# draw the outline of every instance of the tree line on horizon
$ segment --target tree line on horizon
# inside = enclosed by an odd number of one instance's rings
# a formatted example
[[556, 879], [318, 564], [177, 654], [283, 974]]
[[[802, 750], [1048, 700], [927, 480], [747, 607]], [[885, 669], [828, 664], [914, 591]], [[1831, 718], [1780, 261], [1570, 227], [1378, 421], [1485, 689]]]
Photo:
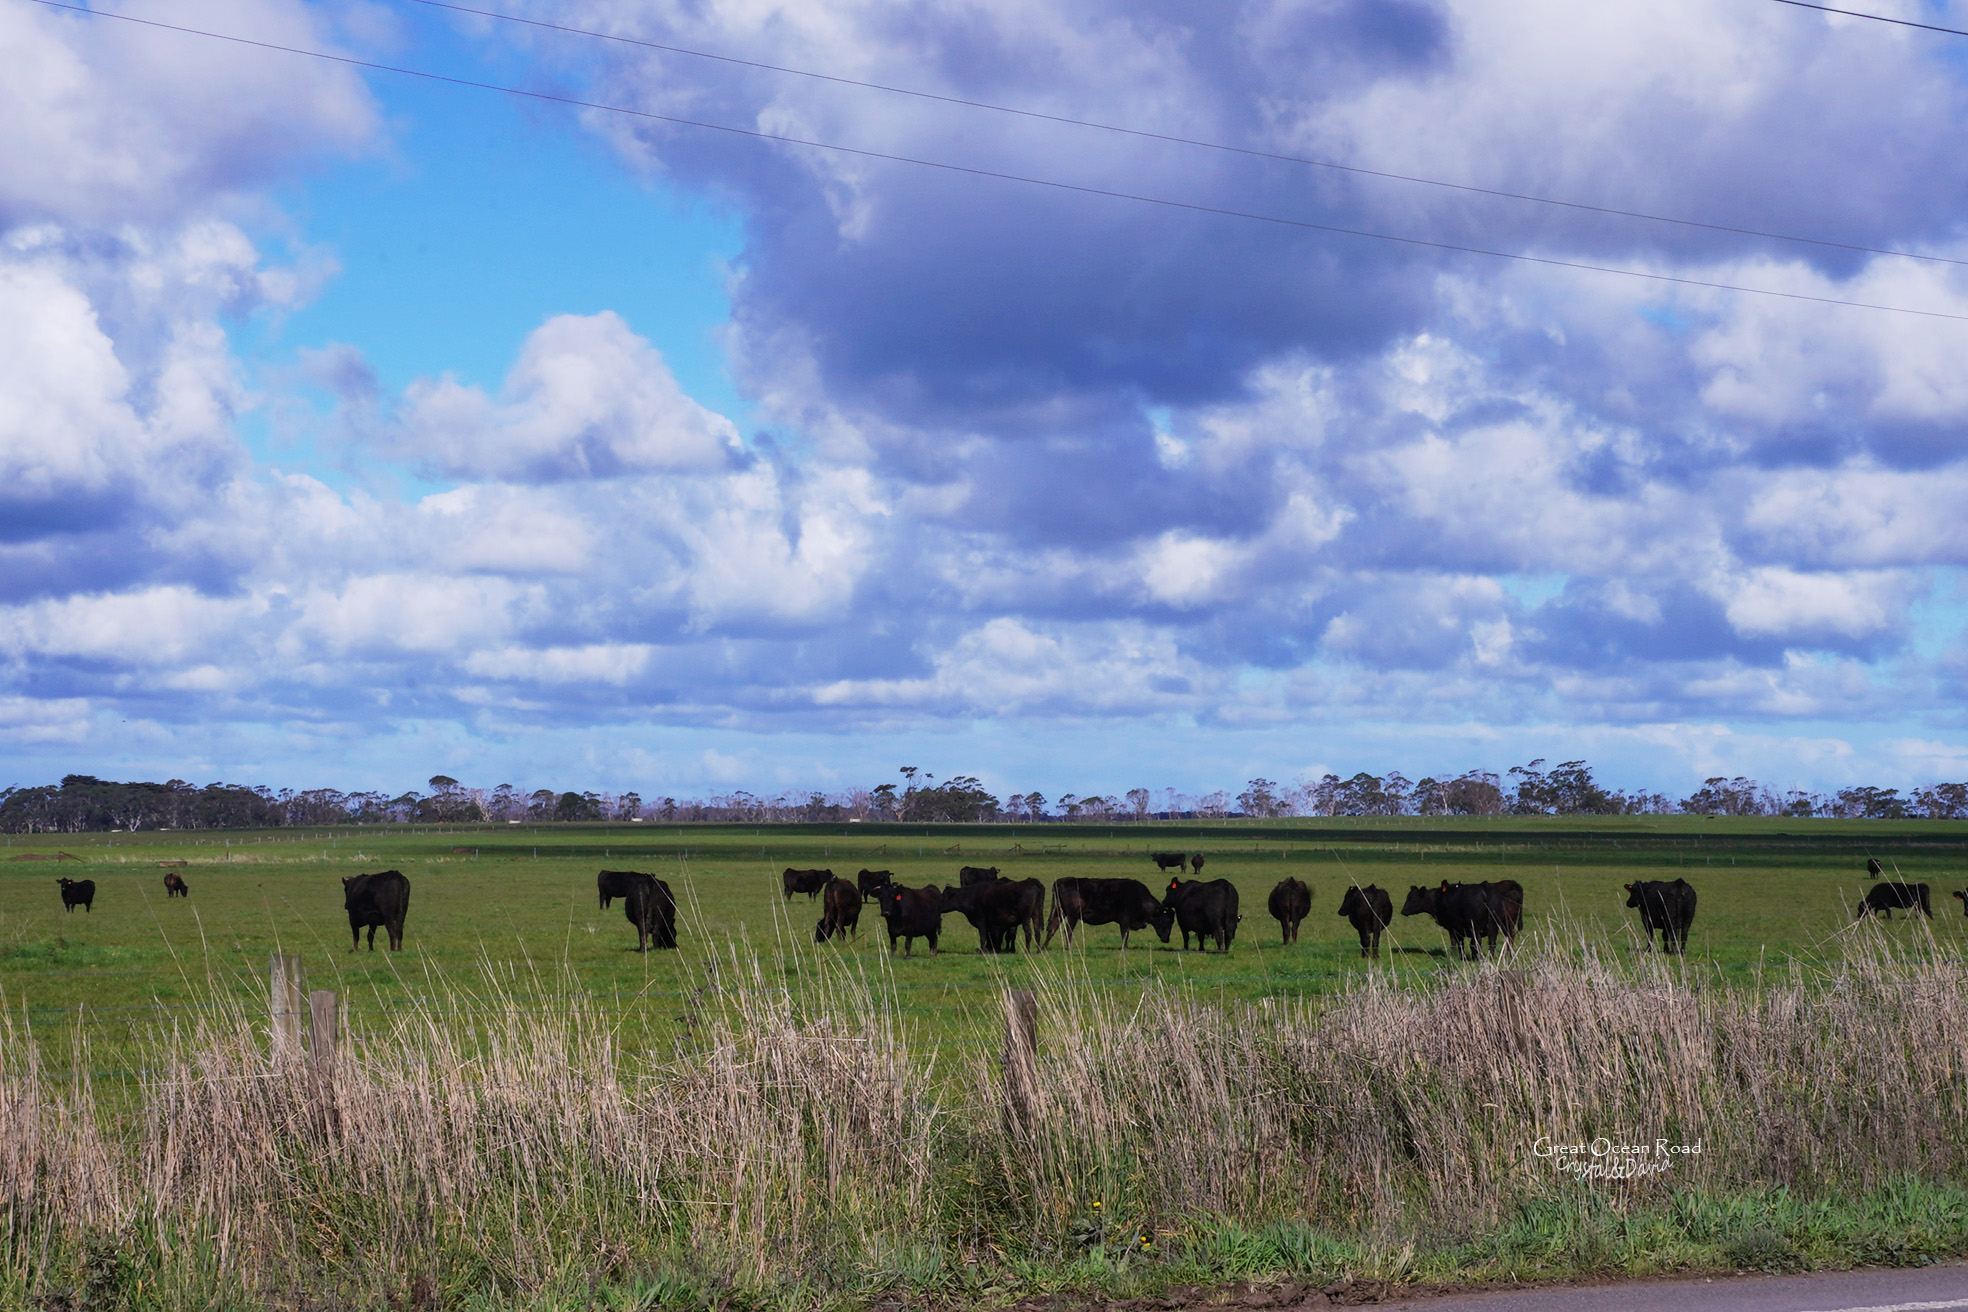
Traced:
[[1288, 785], [1257, 777], [1233, 794], [1225, 790], [1199, 795], [1137, 787], [1115, 795], [1013, 793], [1000, 799], [973, 776], [959, 775], [941, 781], [913, 766], [900, 769], [904, 781], [831, 793], [803, 792], [764, 797], [742, 790], [701, 799], [643, 798], [639, 793], [469, 787], [441, 773], [428, 780], [428, 791], [273, 790], [263, 786], [109, 781], [72, 773], [53, 785], [0, 789], [0, 830], [9, 833], [232, 829], [384, 824], [633, 822], [678, 823], [952, 822], [957, 823], [1126, 823], [1155, 819], [1331, 817], [1675, 814], [1879, 819], [1968, 818], [1968, 783], [1940, 783], [1907, 791], [1858, 786], [1827, 793], [1774, 790], [1746, 777], [1712, 777], [1685, 799], [1657, 792], [1610, 790], [1595, 782], [1592, 767], [1581, 759], [1548, 767], [1543, 757], [1500, 774], [1481, 770], [1411, 781], [1399, 772], [1322, 777]]

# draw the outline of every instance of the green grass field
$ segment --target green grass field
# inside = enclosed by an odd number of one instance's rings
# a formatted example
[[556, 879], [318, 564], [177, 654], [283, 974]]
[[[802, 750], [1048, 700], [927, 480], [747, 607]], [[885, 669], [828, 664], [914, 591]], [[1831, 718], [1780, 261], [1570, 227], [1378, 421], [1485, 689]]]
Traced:
[[[143, 1035], [162, 1018], [186, 1019], [228, 996], [250, 1006], [262, 994], [269, 952], [302, 953], [312, 986], [338, 989], [355, 1024], [413, 998], [469, 996], [490, 970], [510, 977], [505, 992], [550, 1009], [572, 990], [618, 1000], [629, 1040], [663, 1042], [710, 967], [754, 959], [801, 990], [823, 988], [836, 969], [865, 969], [892, 986], [923, 1040], [966, 1046], [995, 1036], [996, 987], [1068, 971], [1095, 988], [1137, 988], [1152, 975], [1231, 1000], [1331, 990], [1369, 968], [1337, 906], [1348, 882], [1379, 883], [1400, 903], [1410, 884], [1514, 877], [1527, 888], [1526, 928], [1637, 953], [1637, 920], [1620, 887], [1633, 879], [1688, 877], [1701, 896], [1686, 967], [1743, 982], [1764, 971], [1825, 961], [1842, 953], [1870, 854], [1899, 876], [1933, 885], [1934, 935], [1945, 945], [1968, 941], [1968, 920], [1950, 891], [1968, 885], [1968, 824], [1625, 817], [1601, 819], [1423, 819], [1110, 826], [500, 826], [12, 837], [0, 852], [0, 995], [16, 1021], [24, 1017], [51, 1054], [68, 1049], [79, 1022], [91, 1041], [90, 1065], [106, 1076], [140, 1066]], [[947, 917], [941, 956], [888, 960], [884, 926], [868, 907], [857, 941], [821, 947], [811, 942], [818, 904], [778, 892], [782, 867], [888, 868], [905, 884], [954, 883], [960, 864], [997, 864], [1009, 877], [1132, 876], [1161, 891], [1148, 850], [1206, 852], [1206, 876], [1233, 879], [1242, 894], [1243, 925], [1230, 955], [1183, 953], [1142, 932], [1123, 953], [1113, 927], [1091, 929], [1072, 953], [984, 958], [962, 917]], [[680, 952], [639, 955], [621, 908], [598, 910], [594, 876], [599, 868], [639, 868], [668, 879], [681, 901]], [[350, 951], [339, 876], [400, 868], [414, 885], [404, 952]], [[1445, 936], [1425, 917], [1396, 920], [1383, 968], [1429, 973], [1449, 965]], [[1271, 887], [1289, 872], [1311, 884], [1314, 906], [1298, 944], [1284, 948], [1264, 906]], [[59, 875], [96, 881], [94, 911], [65, 913], [54, 882]], [[166, 900], [159, 861], [184, 860], [190, 899]], [[1883, 932], [1920, 944], [1927, 930], [1897, 915]], [[62, 851], [80, 861], [19, 859]]]

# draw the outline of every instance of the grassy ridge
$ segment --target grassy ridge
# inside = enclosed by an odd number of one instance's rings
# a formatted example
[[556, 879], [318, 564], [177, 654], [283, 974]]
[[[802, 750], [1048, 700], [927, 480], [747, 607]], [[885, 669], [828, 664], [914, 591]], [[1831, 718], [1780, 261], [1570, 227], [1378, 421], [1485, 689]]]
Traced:
[[[1092, 931], [1078, 969], [1092, 986], [1136, 990], [1144, 980], [1183, 981], [1229, 1000], [1320, 994], [1346, 985], [1368, 969], [1336, 907], [1348, 881], [1377, 882], [1400, 899], [1408, 884], [1514, 877], [1526, 885], [1531, 928], [1560, 918], [1587, 940], [1632, 948], [1638, 938], [1620, 886], [1634, 879], [1686, 876], [1701, 892], [1688, 965], [1736, 982], [1791, 962], [1836, 959], [1850, 931], [1849, 908], [1866, 888], [1865, 857], [1935, 886], [1936, 933], [1955, 942], [1968, 926], [1948, 890], [1968, 883], [1968, 825], [1634, 817], [1552, 820], [1509, 817], [1125, 826], [501, 826], [10, 837], [0, 856], [68, 851], [81, 861], [0, 861], [0, 998], [55, 1048], [66, 1052], [80, 1024], [106, 1077], [144, 1065], [130, 1055], [155, 1020], [229, 999], [244, 1005], [263, 995], [266, 955], [275, 948], [304, 954], [313, 986], [337, 988], [358, 1023], [372, 1023], [492, 964], [508, 974], [512, 998], [551, 1009], [573, 991], [603, 1000], [625, 1024], [624, 1043], [669, 1043], [681, 1000], [701, 987], [706, 963], [733, 941], [764, 958], [767, 970], [803, 989], [817, 960], [847, 957], [891, 980], [919, 1042], [974, 1043], [995, 1035], [992, 991], [1002, 979], [1048, 979], [1045, 963], [981, 958], [962, 918], [948, 917], [942, 958], [887, 962], [881, 921], [867, 910], [857, 942], [819, 950], [810, 941], [816, 905], [778, 894], [778, 871], [786, 865], [890, 868], [903, 883], [953, 883], [959, 864], [997, 864], [1010, 876], [1129, 875], [1160, 889], [1147, 850], [1205, 851], [1207, 875], [1238, 883], [1245, 918], [1231, 956], [1177, 953], [1140, 934], [1124, 954], [1111, 927]], [[594, 872], [602, 867], [647, 869], [669, 879], [684, 904], [682, 952], [638, 956], [626, 921], [595, 906]], [[350, 953], [339, 876], [389, 867], [404, 869], [415, 885], [405, 953]], [[1288, 873], [1311, 883], [1315, 903], [1299, 944], [1284, 949], [1263, 907], [1271, 885]], [[1444, 964], [1443, 935], [1426, 918], [1396, 921], [1387, 966], [1426, 975]], [[53, 881], [60, 875], [96, 880], [95, 911], [64, 914]], [[183, 859], [192, 899], [166, 901], [157, 861]]]

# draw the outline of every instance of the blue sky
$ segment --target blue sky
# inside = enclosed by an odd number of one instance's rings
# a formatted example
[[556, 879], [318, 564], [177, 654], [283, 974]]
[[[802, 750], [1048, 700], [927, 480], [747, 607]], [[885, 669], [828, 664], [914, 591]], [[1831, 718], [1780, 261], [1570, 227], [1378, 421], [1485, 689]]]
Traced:
[[[1549, 0], [1252, 0], [1211, 8], [1109, 0], [956, 4], [513, 0], [504, 11], [662, 44], [1285, 155], [1747, 230], [1641, 221], [1074, 127], [454, 14], [402, 0], [115, 0], [106, 10], [643, 111], [852, 146], [832, 153], [414, 79], [0, 0], [2, 55], [0, 217], [0, 786], [81, 773], [398, 789], [429, 777], [679, 795], [874, 784], [905, 763], [1022, 792], [1203, 791], [1361, 770], [1434, 773], [1585, 756], [1610, 784], [1686, 792], [1717, 772], [1810, 789], [1966, 778], [1968, 249], [1962, 230], [1968, 41], [1761, 3], [1568, 6]], [[1438, 243], [1401, 245], [907, 165], [886, 154]], [[1441, 250], [1462, 245], [1661, 274], [1676, 285]], [[1963, 25], [1968, 6], [1884, 2], [1879, 12]], [[1924, 316], [1717, 290], [1704, 282], [1935, 313]], [[1909, 258], [1750, 234], [1803, 235]]]

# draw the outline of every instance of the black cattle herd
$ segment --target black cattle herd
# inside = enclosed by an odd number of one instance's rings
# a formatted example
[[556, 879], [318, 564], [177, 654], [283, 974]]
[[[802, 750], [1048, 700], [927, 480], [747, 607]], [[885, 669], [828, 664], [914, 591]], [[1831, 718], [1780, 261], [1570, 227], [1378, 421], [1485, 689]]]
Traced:
[[[1159, 900], [1140, 879], [1062, 877], [1048, 890], [1038, 878], [1006, 879], [996, 867], [961, 867], [956, 887], [903, 887], [886, 871], [861, 870], [853, 883], [826, 869], [785, 869], [780, 879], [786, 900], [801, 892], [822, 903], [815, 943], [858, 935], [861, 907], [872, 900], [887, 929], [891, 954], [899, 944], [909, 957], [918, 938], [935, 954], [945, 914], [961, 914], [977, 932], [981, 953], [1015, 952], [1022, 932], [1025, 950], [1048, 948], [1062, 925], [1069, 948], [1080, 925], [1117, 926], [1125, 949], [1133, 932], [1152, 928], [1165, 945], [1179, 927], [1185, 952], [1193, 936], [1200, 951], [1229, 952], [1240, 922], [1238, 889], [1227, 879], [1200, 880], [1204, 854], [1150, 853], [1159, 871], [1179, 870]], [[1431, 916], [1448, 934], [1455, 957], [1477, 959], [1485, 942], [1494, 957], [1500, 939], [1512, 943], [1523, 919], [1524, 889], [1516, 880], [1410, 887], [1401, 914]], [[603, 870], [596, 878], [600, 907], [605, 910], [619, 897], [637, 934], [637, 951], [677, 947], [677, 905], [668, 883], [646, 872]], [[378, 927], [386, 931], [389, 950], [401, 950], [411, 884], [400, 871], [390, 870], [342, 879], [354, 951], [366, 927], [372, 952]], [[1650, 950], [1657, 933], [1663, 953], [1684, 954], [1698, 899], [1694, 887], [1679, 879], [1626, 884], [1627, 907], [1638, 911]], [[1385, 889], [1349, 885], [1337, 911], [1358, 933], [1361, 957], [1379, 957], [1381, 936], [1393, 919], [1392, 899]], [[1878, 881], [1858, 905], [1858, 918], [1901, 910], [1932, 916], [1929, 884]], [[1300, 879], [1286, 877], [1274, 887], [1266, 905], [1286, 944], [1297, 942], [1300, 922], [1311, 912], [1311, 888]], [[57, 879], [64, 907], [91, 912], [96, 889], [93, 880]], [[167, 897], [189, 897], [188, 884], [174, 871], [164, 875]], [[1878, 859], [1868, 860], [1867, 871], [1876, 879], [1884, 873]], [[1952, 892], [1968, 915], [1968, 889]]]

